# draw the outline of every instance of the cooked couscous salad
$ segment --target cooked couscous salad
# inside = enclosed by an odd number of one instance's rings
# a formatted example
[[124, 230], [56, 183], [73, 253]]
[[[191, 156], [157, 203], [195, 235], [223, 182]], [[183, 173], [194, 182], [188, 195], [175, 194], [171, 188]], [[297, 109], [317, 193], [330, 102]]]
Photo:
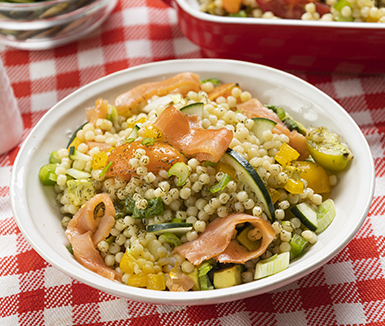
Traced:
[[376, 0], [322, 0], [318, 1], [300, 0], [293, 1], [287, 0], [199, 0], [200, 10], [207, 13], [222, 16], [263, 18], [274, 19], [282, 18], [321, 21], [367, 22], [372, 22], [385, 23], [385, 4], [384, 0], [374, 1]]
[[332, 223], [336, 212], [333, 200], [329, 198], [330, 190], [338, 184], [337, 174], [345, 168], [353, 156], [348, 146], [340, 141], [340, 136], [323, 126], [305, 127], [281, 107], [264, 104], [235, 82], [221, 83], [217, 79], [201, 80], [197, 74], [185, 72], [165, 80], [142, 84], [117, 97], [113, 104], [98, 98], [93, 107], [86, 109], [87, 122], [75, 131], [67, 146], [52, 151], [48, 163], [40, 168], [39, 177], [44, 186], [53, 186], [62, 216], [62, 224], [69, 242], [68, 249], [83, 266], [105, 277], [131, 286], [157, 290], [183, 291], [219, 289], [253, 281], [275, 274], [287, 268], [292, 260], [306, 254], [307, 248], [317, 242], [318, 235]]

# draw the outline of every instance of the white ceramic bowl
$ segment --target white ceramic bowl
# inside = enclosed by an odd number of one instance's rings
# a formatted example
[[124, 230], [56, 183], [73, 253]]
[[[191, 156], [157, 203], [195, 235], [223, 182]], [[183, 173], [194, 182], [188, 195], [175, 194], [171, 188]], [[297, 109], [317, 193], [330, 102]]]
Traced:
[[[135, 67], [109, 75], [81, 88], [60, 102], [47, 112], [32, 131], [21, 148], [14, 164], [11, 182], [11, 200], [15, 218], [20, 230], [35, 250], [46, 260], [55, 267], [79, 281], [98, 289], [127, 299], [157, 304], [192, 305], [220, 303], [252, 296], [276, 289], [298, 279], [320, 267], [340, 251], [354, 236], [366, 218], [372, 200], [374, 189], [374, 166], [369, 147], [359, 128], [345, 110], [332, 99], [316, 88], [295, 76], [264, 66], [239, 61], [208, 59], [190, 59], [158, 62]], [[340, 184], [331, 192], [337, 208], [337, 216], [329, 228], [319, 236], [319, 240], [303, 257], [292, 263], [285, 271], [267, 278], [250, 283], [225, 289], [196, 292], [163, 292], [131, 287], [104, 278], [86, 269], [77, 262], [65, 247], [68, 243], [61, 225], [61, 217], [52, 187], [42, 187], [38, 177], [39, 168], [46, 163], [51, 151], [65, 146], [72, 131], [85, 121], [85, 117], [83, 108], [94, 103], [95, 99], [102, 97], [112, 101], [119, 94], [141, 83], [163, 79], [184, 71], [197, 72], [202, 79], [215, 77], [224, 82], [235, 81], [256, 96], [263, 102], [282, 106], [307, 126], [314, 125], [324, 125], [339, 133], [356, 155], [348, 169], [340, 175]]]

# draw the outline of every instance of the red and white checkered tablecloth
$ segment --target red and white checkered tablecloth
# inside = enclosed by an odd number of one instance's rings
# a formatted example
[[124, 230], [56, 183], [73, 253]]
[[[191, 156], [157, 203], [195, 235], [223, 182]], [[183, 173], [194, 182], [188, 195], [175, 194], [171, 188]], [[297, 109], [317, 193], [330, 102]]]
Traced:
[[[335, 257], [325, 265], [302, 279], [275, 291], [247, 299], [210, 306], [168, 306], [144, 304], [115, 297], [87, 286], [61, 273], [41, 258], [26, 241], [14, 221], [10, 203], [9, 188], [12, 166], [20, 146], [0, 157], [0, 325], [152, 325], [213, 325], [218, 326], [267, 325], [271, 326], [336, 325], [385, 325], [385, 102], [385, 75], [358, 75], [295, 73], [300, 77], [327, 93], [341, 104], [352, 116], [361, 128], [369, 143], [374, 157], [376, 172], [376, 187], [375, 196], [366, 221], [352, 241]], [[184, 38], [179, 29], [175, 12], [159, 0], [120, 0], [112, 14], [102, 26], [86, 39], [63, 47], [45, 51], [21, 51], [0, 45], [0, 54], [17, 98], [24, 122], [24, 139], [47, 110], [64, 97], [84, 85], [100, 77], [125, 68], [148, 62], [179, 58], [198, 58], [202, 56], [200, 49]]]

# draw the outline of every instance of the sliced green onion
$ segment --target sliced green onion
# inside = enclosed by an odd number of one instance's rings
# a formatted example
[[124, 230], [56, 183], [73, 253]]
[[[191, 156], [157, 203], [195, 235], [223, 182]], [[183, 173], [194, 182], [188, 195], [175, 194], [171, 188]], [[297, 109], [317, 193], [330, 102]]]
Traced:
[[278, 255], [276, 254], [273, 256], [267, 259], [259, 261], [256, 265], [255, 271], [255, 275], [254, 279], [259, 279], [276, 274], [284, 270], [289, 266], [290, 258], [290, 252], [285, 252]]
[[148, 146], [153, 145], [155, 144], [155, 140], [152, 138], [144, 138], [142, 142], [143, 145]]
[[121, 143], [130, 143], [135, 141], [135, 138], [129, 138], [125, 140]]
[[205, 167], [209, 166], [213, 167], [216, 166], [217, 163], [215, 162], [207, 161], [206, 160], [204, 165], [207, 166]]
[[166, 242], [167, 242], [171, 244], [175, 247], [182, 245], [182, 243], [180, 239], [174, 234], [170, 232], [166, 232], [161, 235]]
[[292, 252], [294, 257], [297, 257], [301, 255], [304, 250], [307, 246], [308, 245], [308, 241], [301, 236], [296, 233], [294, 233], [293, 236], [290, 241], [291, 248], [291, 252]]
[[181, 223], [185, 222], [185, 220], [177, 218], [172, 218], [171, 223]]
[[188, 167], [185, 163], [181, 162], [177, 162], [179, 163], [176, 163], [169, 169], [168, 174], [169, 178], [171, 176], [175, 176], [178, 178], [177, 185], [178, 186], [182, 186], [187, 180], [189, 176], [189, 171]]
[[52, 164], [61, 163], [61, 160], [57, 152], [58, 151], [55, 151], [51, 152], [51, 153], [49, 157], [49, 162]]
[[56, 184], [55, 180], [53, 180], [55, 177], [55, 175], [57, 180], [57, 176], [55, 172], [57, 165], [58, 164], [46, 164], [41, 167], [39, 171], [39, 178], [43, 185], [46, 186], [53, 186]]
[[76, 150], [74, 146], [71, 146], [69, 149], [69, 158], [72, 160], [77, 160], [92, 161], [92, 157], [83, 153], [82, 153], [77, 150]]
[[317, 216], [317, 228], [315, 232], [317, 234], [318, 234], [324, 231], [331, 223], [334, 219], [336, 215], [336, 208], [333, 200], [329, 198], [325, 201], [318, 207], [316, 212]]
[[215, 193], [223, 190], [226, 186], [231, 180], [231, 177], [227, 174], [225, 173], [220, 182], [215, 185], [214, 185], [210, 187], [210, 191], [211, 193]]
[[210, 290], [214, 289], [207, 274], [199, 277], [200, 289], [203, 290]]
[[106, 119], [107, 120], [111, 121], [112, 123], [112, 118], [111, 114], [107, 114]]
[[113, 163], [111, 160], [107, 165], [102, 171], [99, 176], [100, 178], [104, 176], [112, 165]]

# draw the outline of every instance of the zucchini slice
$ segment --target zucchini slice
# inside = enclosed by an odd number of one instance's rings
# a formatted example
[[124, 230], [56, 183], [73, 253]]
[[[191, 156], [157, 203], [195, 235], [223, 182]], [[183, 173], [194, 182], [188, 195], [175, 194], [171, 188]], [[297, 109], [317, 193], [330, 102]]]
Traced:
[[251, 118], [254, 122], [253, 128], [251, 130], [254, 134], [259, 140], [261, 144], [264, 142], [263, 133], [267, 130], [268, 130], [272, 131], [276, 125], [278, 123], [274, 121], [266, 118]]
[[75, 130], [72, 134], [72, 135], [67, 144], [67, 148], [66, 146], [67, 150], [69, 148], [71, 144], [74, 140], [76, 138], [77, 132], [81, 130], [88, 122], [86, 122], [84, 123]]
[[306, 203], [305, 202], [295, 205], [290, 209], [293, 214], [300, 219], [302, 223], [312, 231], [316, 231], [318, 227], [317, 215], [316, 212]]
[[255, 201], [260, 202], [262, 205], [263, 210], [272, 223], [275, 219], [275, 211], [274, 206], [267, 188], [263, 181], [256, 171], [249, 162], [245, 159], [237, 152], [230, 148], [229, 147], [220, 160], [224, 163], [230, 166], [237, 172], [242, 172], [244, 177], [242, 182], [247, 185], [249, 189], [253, 195]]
[[193, 228], [193, 224], [191, 223], [161, 223], [157, 224], [154, 224], [148, 225], [145, 230], [149, 233], [154, 233], [152, 234], [160, 235], [164, 233], [169, 232], [179, 236], [184, 234], [191, 230]]
[[204, 103], [199, 102], [197, 103], [193, 103], [185, 106], [180, 109], [180, 111], [187, 115], [196, 115], [200, 117], [201, 118], [203, 118], [203, 113]]

